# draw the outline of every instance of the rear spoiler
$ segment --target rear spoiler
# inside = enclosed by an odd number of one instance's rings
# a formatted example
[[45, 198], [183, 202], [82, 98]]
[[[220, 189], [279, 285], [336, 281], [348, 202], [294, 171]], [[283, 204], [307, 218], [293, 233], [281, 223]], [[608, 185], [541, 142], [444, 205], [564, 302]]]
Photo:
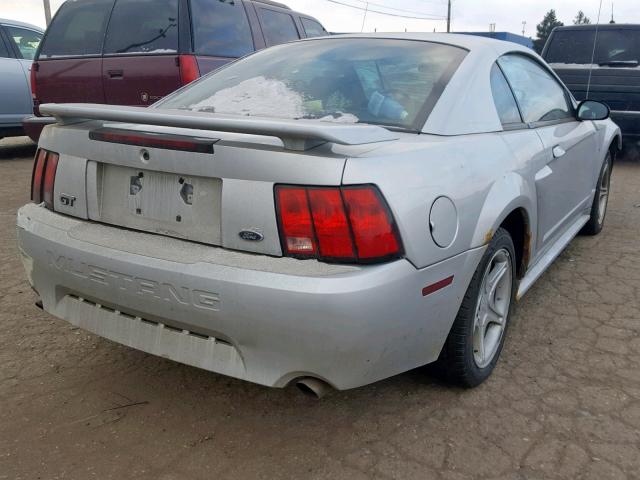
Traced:
[[382, 127], [373, 125], [336, 123], [305, 119], [295, 120], [255, 117], [249, 117], [199, 112], [141, 107], [132, 107], [96, 104], [41, 104], [40, 113], [55, 117], [58, 123], [63, 124], [77, 123], [88, 120], [99, 120], [193, 129], [252, 134], [277, 137], [281, 139], [286, 149], [303, 151], [321, 144], [328, 142], [344, 145], [362, 145], [399, 139], [398, 135]]

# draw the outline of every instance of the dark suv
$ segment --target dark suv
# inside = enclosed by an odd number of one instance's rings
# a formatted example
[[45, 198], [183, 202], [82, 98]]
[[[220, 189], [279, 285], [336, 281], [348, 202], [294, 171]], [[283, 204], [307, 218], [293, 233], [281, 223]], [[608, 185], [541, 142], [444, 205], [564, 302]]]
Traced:
[[598, 25], [597, 36], [595, 25], [559, 27], [554, 29], [546, 43], [542, 55], [579, 101], [586, 98], [590, 75], [589, 99], [601, 101], [609, 105], [612, 119], [620, 126], [626, 146], [640, 146], [640, 25], [618, 24]]
[[48, 29], [35, 58], [31, 79], [35, 116], [25, 120], [23, 126], [30, 137], [36, 142], [44, 126], [54, 119], [39, 116], [38, 105], [51, 102], [93, 103], [146, 106], [199, 77], [237, 58], [262, 48], [302, 38], [326, 35], [324, 27], [313, 18], [293, 11], [283, 4], [265, 0], [69, 0], [61, 6]]

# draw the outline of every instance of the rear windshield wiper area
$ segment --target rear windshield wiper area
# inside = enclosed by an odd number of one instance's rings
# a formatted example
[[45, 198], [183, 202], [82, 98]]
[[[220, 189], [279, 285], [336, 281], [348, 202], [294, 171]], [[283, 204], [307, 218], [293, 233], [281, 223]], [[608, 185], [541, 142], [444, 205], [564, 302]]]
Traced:
[[613, 60], [611, 61], [601, 62], [597, 64], [600, 66], [608, 66], [629, 67], [636, 67], [640, 64], [638, 60], [631, 60], [627, 61], [617, 60]]

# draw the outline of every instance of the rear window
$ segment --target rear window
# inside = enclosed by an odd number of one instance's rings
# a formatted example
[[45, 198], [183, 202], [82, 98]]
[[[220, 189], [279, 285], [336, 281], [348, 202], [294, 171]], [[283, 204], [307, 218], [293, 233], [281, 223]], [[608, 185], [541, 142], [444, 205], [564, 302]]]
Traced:
[[288, 14], [273, 10], [260, 8], [261, 21], [263, 29], [265, 40], [268, 46], [271, 46], [299, 39], [299, 35], [292, 16]]
[[117, 0], [109, 25], [105, 41], [104, 54], [153, 53], [174, 53], [178, 51], [178, 0]]
[[105, 28], [113, 5], [113, 0], [87, 0], [80, 2], [73, 0], [69, 0], [61, 6], [52, 23], [49, 27], [39, 55], [41, 59], [67, 56], [100, 55], [103, 41]]
[[596, 30], [561, 30], [554, 32], [545, 56], [546, 62], [551, 63], [574, 64], [591, 64], [591, 58], [593, 53], [595, 64], [603, 64], [619, 62], [640, 62], [640, 30], [625, 29], [615, 30], [598, 30], [595, 52], [594, 51], [594, 42], [596, 38]]
[[247, 15], [241, 2], [225, 2], [206, 0], [191, 0], [191, 11], [193, 22], [193, 29], [195, 48], [195, 53], [201, 55], [228, 57], [241, 57], [253, 51], [254, 45]]
[[316, 37], [328, 35], [326, 31], [321, 24], [313, 20], [301, 17], [301, 21], [305, 31], [306, 37]]
[[156, 107], [225, 114], [292, 119], [315, 119], [330, 122], [379, 124], [413, 130], [421, 129], [428, 115], [467, 52], [457, 47], [427, 42], [377, 39], [323, 39], [292, 43], [263, 50], [213, 73], [156, 105]]

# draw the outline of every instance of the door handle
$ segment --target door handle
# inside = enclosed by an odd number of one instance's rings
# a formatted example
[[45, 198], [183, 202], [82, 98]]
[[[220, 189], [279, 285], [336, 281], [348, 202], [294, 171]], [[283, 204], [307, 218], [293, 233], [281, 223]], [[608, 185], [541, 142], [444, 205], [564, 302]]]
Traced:
[[554, 158], [559, 158], [565, 155], [566, 151], [561, 147], [562, 146], [556, 145], [552, 150]]
[[110, 78], [123, 78], [124, 74], [123, 70], [108, 70], [108, 74]]

